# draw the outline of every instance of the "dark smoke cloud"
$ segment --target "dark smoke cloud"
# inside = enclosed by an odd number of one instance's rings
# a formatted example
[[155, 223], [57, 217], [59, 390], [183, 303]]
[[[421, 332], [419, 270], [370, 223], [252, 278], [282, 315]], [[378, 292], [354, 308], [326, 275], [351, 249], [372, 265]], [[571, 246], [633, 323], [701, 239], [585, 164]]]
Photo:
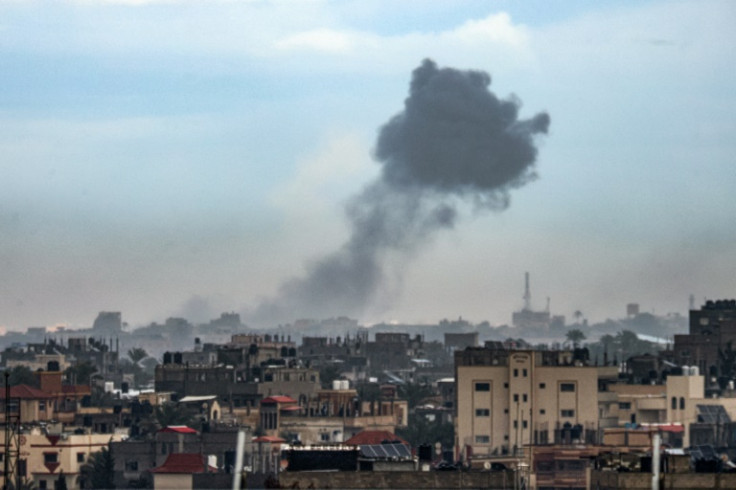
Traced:
[[291, 321], [297, 318], [324, 318], [339, 315], [360, 316], [367, 306], [372, 305], [387, 284], [386, 262], [392, 257], [404, 263], [440, 229], [452, 228], [457, 218], [457, 204], [462, 201], [471, 201], [477, 208], [501, 210], [509, 206], [509, 191], [535, 179], [534, 164], [537, 154], [533, 135], [547, 132], [551, 118], [544, 112], [526, 120], [518, 120], [520, 101], [515, 98], [500, 100], [489, 89], [491, 78], [486, 72], [439, 68], [432, 60], [426, 60], [414, 71], [404, 109], [380, 129], [374, 154], [376, 161], [383, 166], [380, 177], [347, 203], [346, 213], [351, 225], [351, 236], [341, 249], [311, 264], [305, 277], [293, 279], [282, 286], [278, 297], [260, 305], [249, 318], [259, 324]]

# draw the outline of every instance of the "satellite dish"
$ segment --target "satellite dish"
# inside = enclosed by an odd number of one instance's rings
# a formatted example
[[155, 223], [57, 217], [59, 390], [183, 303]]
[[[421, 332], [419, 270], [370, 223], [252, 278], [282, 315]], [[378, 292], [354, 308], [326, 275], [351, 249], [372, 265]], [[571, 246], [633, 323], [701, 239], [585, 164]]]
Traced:
[[483, 463], [483, 468], [486, 470], [490, 470], [491, 468], [491, 463], [487, 461]]

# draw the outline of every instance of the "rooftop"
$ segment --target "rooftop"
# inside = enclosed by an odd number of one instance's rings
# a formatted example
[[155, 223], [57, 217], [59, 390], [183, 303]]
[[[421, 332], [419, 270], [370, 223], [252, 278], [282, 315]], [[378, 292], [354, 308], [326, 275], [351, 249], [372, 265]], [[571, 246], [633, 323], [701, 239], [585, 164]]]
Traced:
[[197, 431], [193, 429], [186, 426], [168, 426], [161, 429], [157, 432], [164, 433], [177, 433], [188, 434], [197, 433]]
[[388, 431], [372, 430], [363, 430], [343, 443], [347, 445], [379, 445], [386, 441], [398, 441], [404, 444], [409, 444], [407, 441], [396, 435]]
[[217, 468], [209, 466], [205, 466], [205, 460], [203, 454], [191, 453], [175, 453], [169, 455], [163, 465], [151, 470], [152, 473], [165, 474], [191, 474], [209, 472], [217, 472]]

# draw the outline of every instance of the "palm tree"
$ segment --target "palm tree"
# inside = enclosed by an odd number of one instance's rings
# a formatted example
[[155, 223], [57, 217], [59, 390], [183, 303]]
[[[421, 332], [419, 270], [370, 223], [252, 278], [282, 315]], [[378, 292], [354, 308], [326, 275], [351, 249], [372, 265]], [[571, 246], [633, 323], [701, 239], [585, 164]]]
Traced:
[[173, 403], [166, 403], [156, 408], [155, 415], [157, 421], [162, 428], [169, 426], [182, 425], [191, 425], [193, 421], [192, 418], [184, 408]]
[[115, 489], [114, 478], [114, 458], [107, 447], [103, 447], [101, 451], [91, 454], [88, 462], [80, 468], [80, 475], [79, 479], [80, 487], [84, 489]]
[[148, 356], [146, 350], [140, 347], [137, 347], [129, 349], [127, 355], [135, 365], [140, 361]]
[[579, 329], [571, 329], [566, 333], [566, 337], [569, 342], [571, 342], [574, 348], [578, 348], [581, 341], [585, 340], [586, 338], [585, 334]]
[[417, 383], [407, 383], [399, 386], [398, 393], [400, 398], [407, 400], [410, 410], [414, 409], [417, 406], [426, 398], [431, 397], [433, 394], [431, 387]]

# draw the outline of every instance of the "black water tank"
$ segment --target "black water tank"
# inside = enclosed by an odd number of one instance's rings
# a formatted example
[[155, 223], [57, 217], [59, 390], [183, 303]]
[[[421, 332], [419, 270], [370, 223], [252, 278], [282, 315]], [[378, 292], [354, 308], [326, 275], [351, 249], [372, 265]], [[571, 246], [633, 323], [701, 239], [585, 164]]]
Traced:
[[163, 358], [163, 363], [164, 365], [173, 363], [172, 362], [172, 354], [168, 351], [164, 353]]
[[182, 364], [183, 362], [183, 357], [181, 352], [175, 352], [173, 356], [173, 362], [176, 364]]
[[433, 450], [432, 445], [428, 444], [423, 444], [418, 447], [418, 453], [419, 461], [432, 461], [432, 456]]

